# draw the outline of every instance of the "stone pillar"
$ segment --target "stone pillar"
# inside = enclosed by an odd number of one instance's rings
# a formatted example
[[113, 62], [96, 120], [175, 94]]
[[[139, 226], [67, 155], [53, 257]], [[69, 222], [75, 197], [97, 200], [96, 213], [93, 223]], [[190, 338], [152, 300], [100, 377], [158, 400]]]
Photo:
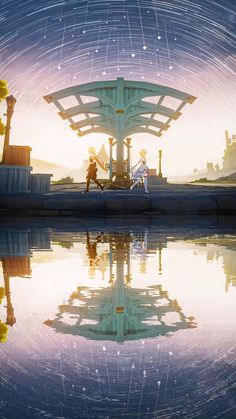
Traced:
[[123, 187], [124, 181], [124, 135], [123, 131], [124, 127], [124, 78], [117, 78], [117, 96], [116, 119], [116, 124], [117, 128], [116, 139], [116, 183], [122, 185]]
[[116, 143], [116, 181], [118, 181], [118, 183], [123, 181], [124, 177], [124, 140], [122, 134], [121, 136], [117, 136]]
[[127, 150], [127, 171], [130, 178], [131, 162], [131, 138], [126, 138]]
[[117, 337], [117, 341], [124, 341], [125, 329], [125, 309], [124, 304], [125, 306], [124, 285], [124, 243], [123, 239], [116, 238], [116, 285], [115, 283], [116, 289], [116, 315]]

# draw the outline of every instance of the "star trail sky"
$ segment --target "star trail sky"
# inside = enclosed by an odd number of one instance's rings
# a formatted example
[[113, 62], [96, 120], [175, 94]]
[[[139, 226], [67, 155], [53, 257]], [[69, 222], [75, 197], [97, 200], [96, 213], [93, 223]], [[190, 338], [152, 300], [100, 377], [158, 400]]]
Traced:
[[235, 102], [232, 93], [232, 85], [235, 89], [236, 1], [234, 0], [120, 0], [67, 0], [63, 1], [47, 0], [1, 0], [0, 5], [0, 78], [6, 78], [9, 82], [11, 90], [22, 103], [17, 108], [32, 118], [33, 107], [37, 105], [42, 114], [47, 105], [42, 104], [42, 96], [50, 92], [65, 87], [91, 81], [111, 79], [122, 76], [128, 79], [143, 80], [167, 85], [190, 92], [200, 98], [201, 109], [209, 109], [207, 94], [212, 93], [211, 100], [215, 102], [215, 93], [223, 106], [231, 109]]

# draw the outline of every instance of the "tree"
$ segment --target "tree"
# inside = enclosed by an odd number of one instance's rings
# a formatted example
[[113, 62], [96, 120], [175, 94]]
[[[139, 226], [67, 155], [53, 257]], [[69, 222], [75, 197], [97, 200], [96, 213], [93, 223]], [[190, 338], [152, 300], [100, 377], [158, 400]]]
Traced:
[[[1, 100], [6, 98], [7, 97], [9, 92], [8, 93], [8, 88], [7, 81], [3, 80], [0, 80], [0, 103], [1, 101]], [[4, 122], [3, 124], [1, 117], [0, 119], [0, 135], [4, 135], [5, 131], [5, 127]]]
[[0, 320], [0, 343], [2, 343], [6, 342], [7, 338], [7, 335], [8, 329], [7, 325]]

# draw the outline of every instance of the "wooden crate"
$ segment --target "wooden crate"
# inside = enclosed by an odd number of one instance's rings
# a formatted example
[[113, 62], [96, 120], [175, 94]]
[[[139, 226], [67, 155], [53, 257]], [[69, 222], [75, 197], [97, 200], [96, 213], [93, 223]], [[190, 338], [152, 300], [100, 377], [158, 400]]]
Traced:
[[50, 185], [52, 174], [44, 174], [40, 173], [38, 174], [30, 174], [29, 184], [29, 188], [31, 192], [36, 193], [48, 193], [50, 190]]
[[29, 166], [16, 166], [0, 165], [0, 193], [29, 192], [29, 182], [30, 172], [33, 168]]
[[5, 151], [3, 164], [5, 165], [16, 166], [30, 166], [30, 154], [32, 149], [28, 146], [23, 146], [11, 145], [7, 147]]

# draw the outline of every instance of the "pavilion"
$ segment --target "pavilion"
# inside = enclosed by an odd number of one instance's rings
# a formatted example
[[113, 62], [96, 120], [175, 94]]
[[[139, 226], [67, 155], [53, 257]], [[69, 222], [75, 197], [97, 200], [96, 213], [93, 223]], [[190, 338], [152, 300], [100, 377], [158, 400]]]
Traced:
[[[62, 119], [69, 121], [71, 129], [77, 131], [79, 138], [89, 134], [100, 133], [109, 135], [110, 154], [109, 159], [110, 181], [114, 178], [116, 185], [125, 186], [130, 176], [130, 166], [131, 140], [130, 136], [140, 133], [145, 135], [150, 134], [157, 137], [161, 137], [164, 131], [168, 130], [172, 121], [178, 119], [185, 104], [192, 104], [196, 98], [188, 93], [183, 92], [169, 87], [146, 82], [124, 80], [121, 76], [115, 80], [93, 82], [76, 86], [72, 86], [50, 94], [43, 98], [49, 103], [54, 103], [59, 110], [59, 114]], [[113, 147], [116, 147], [116, 160], [113, 159]]]

